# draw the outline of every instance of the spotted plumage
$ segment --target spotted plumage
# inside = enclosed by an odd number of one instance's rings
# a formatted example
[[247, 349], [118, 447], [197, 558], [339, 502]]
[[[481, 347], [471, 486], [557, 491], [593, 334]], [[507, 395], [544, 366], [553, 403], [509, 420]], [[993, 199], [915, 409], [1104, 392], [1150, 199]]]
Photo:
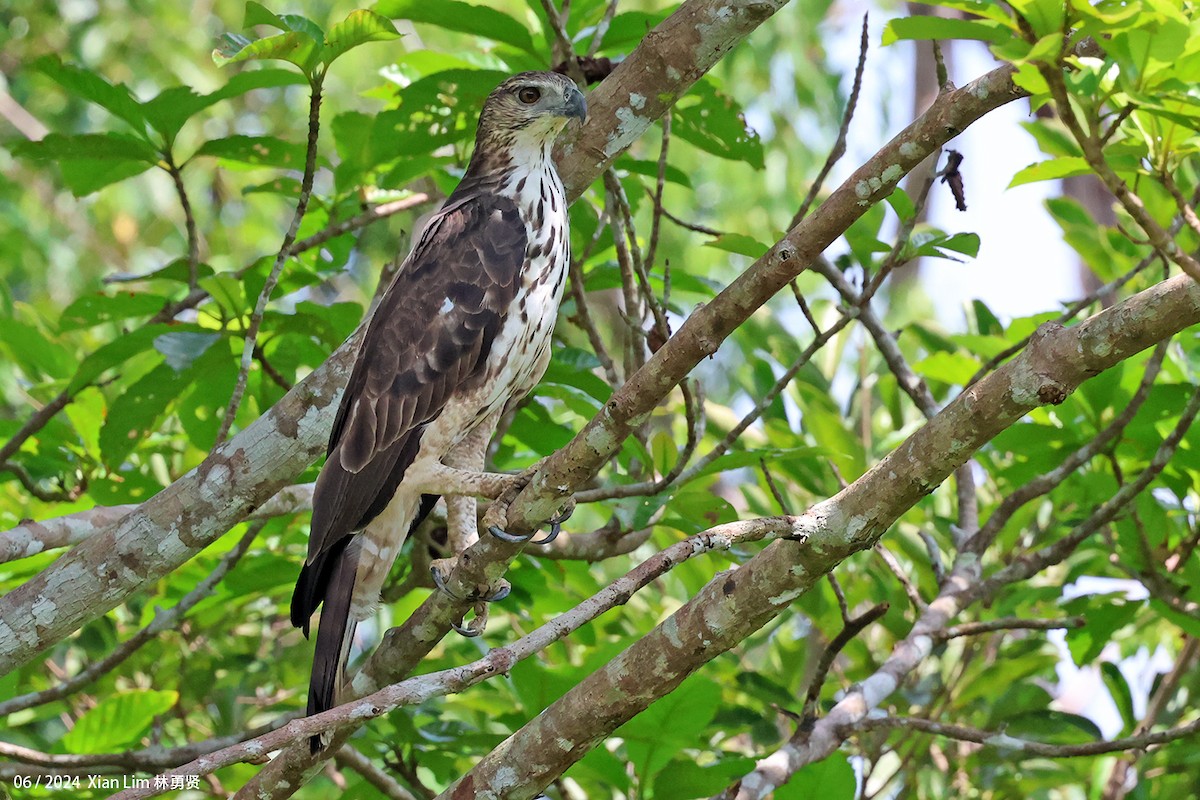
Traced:
[[460, 184], [433, 217], [384, 294], [364, 336], [330, 436], [327, 460], [316, 483], [308, 556], [292, 598], [291, 620], [308, 635], [310, 617], [322, 602], [308, 702], [310, 715], [335, 706], [355, 624], [375, 612], [381, 587], [408, 533], [431, 509], [441, 488], [433, 486], [459, 448], [486, 443], [504, 406], [527, 393], [542, 377], [549, 360], [551, 335], [564, 286], [569, 243], [565, 193], [550, 156], [553, 141], [569, 117], [584, 117], [584, 95], [567, 79], [555, 73], [522, 73], [502, 83], [487, 99], [481, 113], [474, 154]]

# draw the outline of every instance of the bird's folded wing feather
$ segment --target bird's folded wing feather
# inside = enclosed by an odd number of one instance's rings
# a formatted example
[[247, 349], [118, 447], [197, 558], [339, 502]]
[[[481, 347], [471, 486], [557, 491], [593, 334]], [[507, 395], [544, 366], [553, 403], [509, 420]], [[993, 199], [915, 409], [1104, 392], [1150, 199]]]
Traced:
[[309, 562], [382, 510], [415, 454], [420, 427], [436, 418], [457, 389], [479, 382], [491, 348], [518, 291], [528, 235], [516, 205], [510, 198], [481, 192], [448, 204], [431, 222], [386, 291], [368, 327], [331, 432], [328, 462], [317, 482], [309, 547]]

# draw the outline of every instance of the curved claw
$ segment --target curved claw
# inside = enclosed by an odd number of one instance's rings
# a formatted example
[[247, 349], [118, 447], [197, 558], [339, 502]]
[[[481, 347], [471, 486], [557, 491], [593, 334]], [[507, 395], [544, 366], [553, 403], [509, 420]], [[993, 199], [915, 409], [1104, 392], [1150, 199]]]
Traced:
[[475, 638], [481, 635], [482, 631], [467, 626], [461, 625], [461, 619], [459, 623], [451, 623], [451, 628], [457, 633], [466, 638]]
[[487, 530], [490, 534], [506, 542], [514, 544], [520, 544], [528, 542], [533, 536], [520, 536], [508, 533], [495, 525], [490, 525]]
[[561, 532], [561, 523], [552, 519], [550, 531], [544, 538], [536, 540], [530, 537], [529, 542], [530, 545], [545, 545], [549, 544], [555, 540]]
[[437, 589], [456, 601], [461, 601], [462, 599], [449, 589], [445, 582], [445, 578], [436, 566], [431, 566], [430, 571], [432, 579]]
[[508, 581], [501, 579], [493, 589], [490, 595], [481, 598], [481, 601], [485, 603], [498, 602], [504, 600], [511, 592], [512, 586]]

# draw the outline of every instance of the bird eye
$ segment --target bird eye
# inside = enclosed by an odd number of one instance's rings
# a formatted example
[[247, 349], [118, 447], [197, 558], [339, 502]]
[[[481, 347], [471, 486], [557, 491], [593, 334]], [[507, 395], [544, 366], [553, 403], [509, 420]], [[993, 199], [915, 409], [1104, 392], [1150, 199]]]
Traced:
[[541, 95], [540, 90], [534, 87], [527, 86], [520, 89], [517, 94], [519, 100], [523, 103], [529, 105], [536, 103], [540, 99]]

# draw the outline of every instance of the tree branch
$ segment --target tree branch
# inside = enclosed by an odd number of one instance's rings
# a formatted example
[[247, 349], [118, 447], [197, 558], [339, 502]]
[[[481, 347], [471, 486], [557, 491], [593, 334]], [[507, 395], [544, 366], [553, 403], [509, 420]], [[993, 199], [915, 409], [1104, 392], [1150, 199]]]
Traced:
[[91, 663], [76, 675], [49, 688], [0, 701], [0, 716], [54, 701], [73, 693], [111, 671], [154, 637], [177, 624], [188, 611], [211, 593], [216, 586], [237, 563], [266, 523], [259, 522], [250, 526], [239, 542], [221, 560], [211, 573], [169, 610], [157, 609], [152, 621], [102, 659]]
[[919, 731], [975, 743], [1030, 757], [1059, 758], [1083, 757], [1139, 749], [1184, 739], [1200, 733], [1200, 718], [1188, 724], [1165, 730], [1107, 741], [1100, 741], [1074, 745], [1059, 745], [1040, 743], [1013, 737], [1001, 732], [993, 732], [961, 725], [943, 723], [917, 717], [883, 717], [863, 720], [857, 727], [864, 731], [897, 728]]
[[[66, 554], [37, 576], [0, 599], [0, 675], [7, 672], [120, 603], [132, 593], [178, 567], [271, 497], [324, 452], [330, 425], [357, 347], [360, 330], [266, 413], [212, 453], [202, 464], [124, 517], [119, 523]], [[784, 2], [689, 0], [644, 39], [643, 43], [589, 96], [589, 119], [558, 156], [559, 171], [570, 198], [577, 198], [597, 176], [673, 102], [737, 42], [768, 18]], [[20, 430], [36, 430], [71, 400], [64, 394], [59, 405], [49, 404]], [[15, 452], [29, 432], [14, 437], [0, 449]], [[35, 626], [31, 612], [37, 604], [43, 622]], [[646, 102], [637, 109], [629, 98], [634, 93]], [[52, 609], [38, 598], [56, 597]], [[446, 632], [453, 611], [443, 612]]]
[[305, 164], [296, 208], [277, 255], [257, 299], [255, 307], [244, 335], [245, 339], [238, 376], [215, 440], [214, 448], [224, 442], [237, 415], [245, 390], [257, 343], [257, 337], [267, 306], [292, 247], [309, 204], [315, 175], [323, 80], [324, 72], [320, 71], [312, 77], [308, 121], [308, 131]]
[[[962, 394], [867, 473], [836, 496], [813, 507], [795, 521], [790, 535], [772, 544], [735, 571], [720, 574], [672, 616], [572, 689], [495, 749], [441, 796], [455, 800], [472, 797], [483, 786], [517, 800], [532, 797], [624, 722], [679, 685], [696, 668], [729, 649], [780, 613], [846, 556], [872, 546], [894, 521], [969, 458], [973, 451], [1037, 405], [1060, 402], [1084, 380], [1200, 320], [1200, 288], [1186, 276], [1164, 282], [1070, 329], [1045, 324], [1021, 355]], [[930, 603], [918, 624], [919, 643], [895, 670], [862, 683], [859, 706], [869, 708], [894, 691], [901, 678], [930, 651], [932, 631], [942, 627], [958, 610], [957, 603], [942, 596]], [[978, 576], [978, 559], [971, 559], [973, 574], [951, 575], [946, 584], [965, 593]], [[839, 741], [830, 730], [819, 753]]]
[[[733, 522], [718, 526], [677, 543], [656, 554], [578, 605], [507, 646], [491, 650], [487, 655], [469, 664], [419, 676], [388, 686], [362, 699], [351, 701], [319, 714], [294, 720], [282, 728], [205, 755], [166, 773], [170, 776], [208, 774], [224, 766], [244, 761], [252, 761], [285, 745], [299, 741], [307, 748], [307, 737], [329, 731], [348, 731], [366, 720], [380, 716], [399, 707], [423, 702], [431, 698], [462, 691], [479, 682], [508, 672], [514, 664], [542, 650], [611, 609], [625, 603], [637, 592], [676, 566], [698, 555], [788, 532], [793, 528], [794, 518], [783, 516]], [[153, 796], [160, 792], [140, 788], [125, 791], [115, 796], [119, 800], [129, 800]], [[249, 787], [243, 787], [239, 794], [246, 794]]]
[[[16, 527], [0, 533], [0, 563], [29, 557], [46, 550], [77, 544], [92, 536], [105, 531], [139, 508], [136, 503], [116, 506], [101, 506], [42, 521], [26, 521]], [[311, 510], [314, 483], [287, 486], [248, 515], [246, 519], [264, 519], [289, 515]]]

